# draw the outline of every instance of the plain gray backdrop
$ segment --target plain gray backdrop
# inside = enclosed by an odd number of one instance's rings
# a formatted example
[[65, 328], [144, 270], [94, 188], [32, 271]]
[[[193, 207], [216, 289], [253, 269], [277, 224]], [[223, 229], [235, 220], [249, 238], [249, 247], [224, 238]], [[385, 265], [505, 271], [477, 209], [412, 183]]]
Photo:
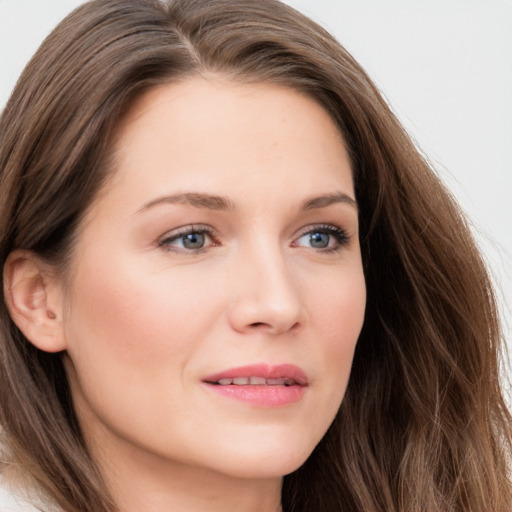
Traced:
[[[494, 276], [503, 313], [505, 331], [511, 350], [512, 314], [512, 0], [287, 0], [288, 4], [301, 10], [332, 32], [365, 68], [376, 83], [423, 153], [428, 157], [466, 211]], [[42, 40], [65, 15], [82, 2], [78, 0], [0, 0], [0, 110], [5, 103], [22, 69]]]

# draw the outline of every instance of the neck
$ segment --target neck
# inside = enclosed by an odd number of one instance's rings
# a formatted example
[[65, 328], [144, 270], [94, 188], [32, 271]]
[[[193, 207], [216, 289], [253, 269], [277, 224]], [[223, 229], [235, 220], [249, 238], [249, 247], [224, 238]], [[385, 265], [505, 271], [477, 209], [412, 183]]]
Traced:
[[189, 512], [224, 512], [228, 510], [235, 510], [239, 512], [281, 512], [280, 500], [281, 482], [238, 480], [206, 472], [201, 472], [194, 468], [186, 468], [180, 467], [173, 471], [167, 471], [165, 475], [141, 475], [140, 471], [130, 475], [117, 473], [115, 482], [111, 486], [115, 501], [118, 505], [120, 512], [159, 512], [167, 510], [181, 510]]
[[176, 510], [191, 512], [223, 512], [230, 510], [241, 512], [282, 512], [281, 503], [282, 478], [242, 478], [209, 469], [172, 461], [130, 446], [129, 450], [102, 450], [103, 458], [99, 450], [94, 455], [120, 512], [157, 512]]

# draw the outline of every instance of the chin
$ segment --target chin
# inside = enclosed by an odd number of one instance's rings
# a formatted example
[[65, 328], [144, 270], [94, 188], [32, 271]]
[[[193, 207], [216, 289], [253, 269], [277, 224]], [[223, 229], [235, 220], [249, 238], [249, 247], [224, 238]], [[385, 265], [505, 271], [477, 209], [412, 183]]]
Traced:
[[224, 466], [221, 472], [242, 478], [261, 479], [276, 478], [284, 476], [293, 472], [303, 465], [314, 449], [316, 445], [309, 443], [305, 446], [298, 443], [292, 444], [288, 443], [272, 444], [264, 446], [259, 443], [254, 445], [248, 450], [247, 448], [237, 453], [226, 453], [222, 461]]

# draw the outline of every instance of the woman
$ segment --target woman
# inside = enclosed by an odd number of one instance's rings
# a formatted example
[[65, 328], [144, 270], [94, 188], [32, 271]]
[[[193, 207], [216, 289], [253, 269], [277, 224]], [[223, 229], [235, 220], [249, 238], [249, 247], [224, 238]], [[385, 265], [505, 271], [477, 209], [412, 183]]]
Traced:
[[498, 384], [499, 322], [487, 273], [457, 205], [432, 173], [361, 68], [325, 31], [293, 10], [274, 1], [207, 1], [95, 0], [76, 10], [51, 34], [25, 70], [1, 118], [0, 252], [3, 269], [0, 421], [4, 434], [5, 483], [42, 491], [46, 503], [66, 511], [198, 510], [379, 511], [509, 510], [512, 504], [507, 462], [510, 455], [510, 419]]

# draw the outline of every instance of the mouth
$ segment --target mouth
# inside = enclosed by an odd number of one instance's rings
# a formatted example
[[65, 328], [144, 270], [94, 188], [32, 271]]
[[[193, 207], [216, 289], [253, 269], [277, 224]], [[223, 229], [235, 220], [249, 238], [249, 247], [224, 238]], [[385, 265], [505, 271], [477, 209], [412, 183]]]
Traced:
[[292, 404], [301, 400], [305, 393], [308, 386], [308, 379], [304, 371], [298, 367], [290, 364], [271, 366], [262, 364], [229, 369], [217, 374], [206, 377], [203, 381], [207, 388], [223, 397], [261, 408], [273, 408]]
[[215, 382], [208, 382], [211, 384], [223, 386], [233, 385], [240, 386], [245, 386], [249, 385], [254, 386], [286, 386], [301, 385], [291, 378], [287, 378], [269, 379], [262, 377], [252, 376], [250, 377], [222, 378]]

